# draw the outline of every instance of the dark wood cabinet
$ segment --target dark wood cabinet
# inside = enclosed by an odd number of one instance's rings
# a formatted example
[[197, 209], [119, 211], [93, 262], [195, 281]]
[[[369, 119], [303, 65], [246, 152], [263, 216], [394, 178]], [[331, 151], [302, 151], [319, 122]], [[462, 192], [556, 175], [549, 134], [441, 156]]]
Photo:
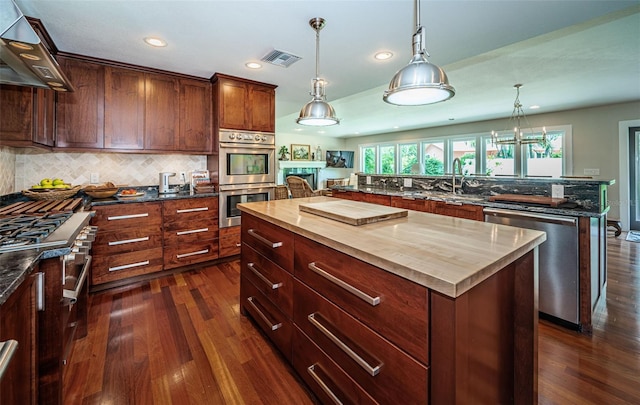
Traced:
[[16, 351], [0, 382], [0, 404], [38, 404], [37, 388], [38, 378], [37, 312], [36, 301], [37, 290], [35, 280], [39, 276], [37, 271], [29, 275], [25, 281], [19, 286], [17, 290], [8, 297], [6, 302], [0, 306], [0, 341], [14, 340], [18, 342]]
[[241, 253], [241, 247], [240, 226], [235, 226], [229, 227], [220, 228], [219, 251], [219, 257], [226, 257], [236, 255]]
[[177, 78], [165, 75], [153, 74], [146, 74], [145, 83], [145, 150], [177, 151], [179, 148], [179, 87]]
[[22, 87], [10, 85], [0, 85], [0, 129], [0, 145], [21, 147], [38, 146], [53, 146], [54, 138], [54, 123], [55, 93], [51, 90], [27, 87]]
[[180, 88], [180, 97], [179, 101], [180, 109], [180, 113], [179, 150], [206, 153], [212, 152], [212, 109], [211, 84], [207, 82], [185, 79], [181, 79], [179, 84]]
[[58, 60], [61, 67], [75, 88], [75, 92], [59, 94], [56, 106], [56, 146], [65, 148], [100, 149], [104, 147], [104, 77], [105, 67], [100, 64], [77, 60], [66, 57], [59, 57]]
[[144, 73], [135, 70], [106, 66], [105, 71], [104, 129], [104, 149], [116, 149], [139, 150], [144, 148], [145, 108], [145, 80]]
[[431, 201], [431, 211], [427, 211], [437, 214], [480, 221], [484, 221], [483, 207], [481, 206], [468, 204], [454, 203], [449, 203], [441, 201]]
[[216, 112], [216, 128], [269, 132], [275, 132], [275, 86], [220, 74], [215, 74], [213, 81], [213, 88]]

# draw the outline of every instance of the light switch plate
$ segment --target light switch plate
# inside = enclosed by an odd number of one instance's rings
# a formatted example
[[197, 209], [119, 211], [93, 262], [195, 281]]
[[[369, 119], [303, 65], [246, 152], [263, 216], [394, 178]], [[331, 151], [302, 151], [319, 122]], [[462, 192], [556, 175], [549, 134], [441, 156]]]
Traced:
[[412, 179], [410, 178], [404, 178], [403, 182], [403, 186], [406, 187], [412, 187]]
[[372, 180], [371, 177], [372, 176], [366, 176], [366, 184], [370, 185]]
[[90, 175], [90, 183], [93, 184], [98, 184], [99, 182], [99, 173], [92, 172]]
[[552, 185], [552, 198], [564, 198], [564, 186], [562, 185]]

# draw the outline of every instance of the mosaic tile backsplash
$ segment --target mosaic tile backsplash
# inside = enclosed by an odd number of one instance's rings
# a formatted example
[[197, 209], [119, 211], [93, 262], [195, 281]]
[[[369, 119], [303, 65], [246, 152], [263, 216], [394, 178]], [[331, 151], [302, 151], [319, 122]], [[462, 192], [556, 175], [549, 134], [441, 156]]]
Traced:
[[[103, 183], [109, 181], [118, 185], [141, 186], [158, 184], [160, 172], [186, 172], [188, 177], [190, 171], [207, 169], [207, 160], [205, 155], [177, 155], [133, 154], [107, 153], [75, 153], [45, 152], [29, 149], [21, 149], [19, 154], [15, 154], [14, 189], [11, 183], [11, 190], [3, 189], [2, 194], [19, 191], [28, 188], [46, 177], [53, 178], [58, 177], [74, 185], [83, 185], [90, 184], [92, 173], [97, 173], [99, 179], [98, 183]], [[11, 160], [2, 153], [0, 157], [0, 167], [4, 170], [5, 160]], [[181, 184], [179, 176], [172, 178], [171, 184]]]

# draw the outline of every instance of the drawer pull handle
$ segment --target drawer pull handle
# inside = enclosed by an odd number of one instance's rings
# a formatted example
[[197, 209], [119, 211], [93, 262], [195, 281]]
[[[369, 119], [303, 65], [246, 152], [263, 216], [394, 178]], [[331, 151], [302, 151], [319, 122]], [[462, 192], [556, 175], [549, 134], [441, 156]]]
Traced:
[[339, 405], [343, 404], [335, 394], [331, 390], [315, 371], [316, 363], [307, 368], [307, 371], [320, 387], [330, 398], [334, 404]]
[[317, 266], [316, 261], [308, 264], [309, 269], [331, 282], [335, 284], [359, 298], [366, 302], [372, 306], [376, 306], [380, 304], [381, 300], [379, 296], [373, 297], [363, 292], [355, 287], [336, 277], [322, 269]]
[[273, 248], [277, 248], [283, 246], [283, 242], [273, 242], [260, 235], [253, 229], [248, 229], [248, 234], [252, 236], [262, 243], [269, 247]]
[[236, 247], [240, 247], [243, 245], [240, 243], [236, 243], [235, 245]]
[[282, 287], [283, 283], [282, 282], [276, 283], [274, 283], [269, 280], [260, 272], [258, 270], [255, 266], [254, 263], [248, 263], [247, 266], [254, 274], [258, 277], [270, 288], [274, 290], [279, 288]]
[[206, 232], [210, 229], [208, 228], [199, 228], [201, 229], [197, 229], [182, 231], [176, 232], [176, 235], [184, 235], [196, 233]]
[[207, 207], [197, 207], [199, 208], [183, 209], [176, 210], [176, 213], [184, 213], [195, 212], [204, 211], [208, 211], [209, 208]]
[[119, 266], [113, 267], [109, 267], [108, 271], [116, 271], [137, 267], [144, 266], [149, 264], [150, 262], [149, 260], [145, 260], [145, 261], [134, 263]]
[[271, 331], [274, 331], [282, 327], [282, 323], [272, 324], [270, 321], [258, 307], [254, 302], [255, 298], [253, 297], [248, 297], [247, 300], [251, 306], [257, 313], [266, 324]]
[[18, 341], [14, 340], [9, 340], [0, 343], [0, 379], [2, 377], [8, 367], [9, 364], [18, 347]]
[[140, 213], [142, 214], [137, 214], [125, 215], [108, 217], [107, 220], [111, 221], [114, 220], [121, 220], [126, 219], [139, 218], [148, 217], [149, 215], [149, 213]]
[[115, 241], [111, 242], [108, 243], [109, 246], [113, 246], [125, 244], [132, 243], [147, 241], [150, 239], [148, 236], [146, 237], [136, 238], [132, 239]]
[[335, 335], [315, 318], [315, 313], [313, 313], [308, 315], [309, 322], [314, 326], [335, 344], [346, 354], [366, 371], [366, 372], [375, 377], [380, 371], [382, 364], [373, 367], [346, 344], [343, 342]]
[[187, 253], [181, 254], [177, 254], [176, 257], [177, 258], [179, 259], [191, 256], [204, 254], [209, 253], [209, 249], [203, 249], [205, 250], [201, 250]]

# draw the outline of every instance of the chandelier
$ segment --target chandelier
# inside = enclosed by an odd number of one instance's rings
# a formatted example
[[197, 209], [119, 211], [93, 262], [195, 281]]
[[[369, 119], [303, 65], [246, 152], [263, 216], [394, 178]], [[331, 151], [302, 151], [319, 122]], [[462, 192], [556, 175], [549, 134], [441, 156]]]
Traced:
[[[493, 145], [518, 144], [544, 144], [546, 141], [546, 130], [543, 126], [541, 137], [534, 137], [534, 133], [523, 111], [519, 98], [519, 91], [523, 84], [517, 84], [513, 86], [516, 88], [517, 93], [511, 117], [510, 117], [507, 128], [511, 128], [513, 125], [513, 137], [501, 137], [498, 132], [494, 131], [491, 132], [491, 137]], [[528, 132], [526, 134], [524, 129], [522, 128], [521, 123], [525, 123], [528, 128]], [[510, 131], [509, 129], [502, 132]]]

